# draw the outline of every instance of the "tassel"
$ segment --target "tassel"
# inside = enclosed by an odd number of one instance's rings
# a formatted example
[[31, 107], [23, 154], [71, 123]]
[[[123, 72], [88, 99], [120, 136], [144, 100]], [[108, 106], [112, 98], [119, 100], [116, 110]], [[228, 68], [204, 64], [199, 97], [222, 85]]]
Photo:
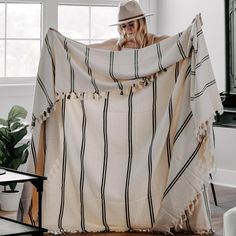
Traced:
[[88, 93], [84, 93], [83, 95], [83, 99], [86, 99], [84, 100], [88, 99]]
[[150, 79], [150, 82], [153, 82], [154, 81], [154, 77], [153, 75]]
[[142, 89], [143, 87], [142, 81], [141, 81], [137, 84], [139, 89]]
[[84, 94], [82, 93], [79, 94], [79, 99], [82, 100], [84, 99]]

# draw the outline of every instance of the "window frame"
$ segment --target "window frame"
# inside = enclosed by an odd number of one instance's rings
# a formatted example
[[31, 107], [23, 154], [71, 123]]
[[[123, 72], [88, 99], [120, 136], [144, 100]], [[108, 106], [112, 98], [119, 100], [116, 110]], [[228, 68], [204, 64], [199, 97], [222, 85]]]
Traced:
[[[26, 84], [28, 85], [34, 83], [35, 83], [36, 76], [28, 77], [7, 77], [3, 76], [5, 77], [0, 77], [0, 87], [1, 85], [5, 86], [9, 84], [10, 85], [14, 85], [12, 84], [19, 85]], [[43, 3], [47, 2], [45, 1], [47, 0], [0, 0], [0, 4], [1, 3], [5, 4], [6, 3], [27, 4], [41, 4], [40, 29], [40, 39], [39, 37], [40, 43], [40, 48], [41, 48], [43, 36], [42, 30], [43, 26]], [[7, 24], [6, 19], [7, 21], [7, 14], [5, 14], [5, 30], [6, 28]], [[6, 60], [6, 44], [5, 47], [5, 51], [4, 60]], [[5, 31], [5, 35], [3, 39], [6, 40], [6, 31]], [[26, 40], [30, 40], [30, 38], [26, 38]], [[4, 72], [6, 68], [6, 64], [5, 62], [5, 67]], [[17, 38], [17, 40], [22, 40], [19, 38]], [[32, 40], [36, 40], [36, 37], [35, 39]], [[13, 39], [12, 37], [11, 41]]]

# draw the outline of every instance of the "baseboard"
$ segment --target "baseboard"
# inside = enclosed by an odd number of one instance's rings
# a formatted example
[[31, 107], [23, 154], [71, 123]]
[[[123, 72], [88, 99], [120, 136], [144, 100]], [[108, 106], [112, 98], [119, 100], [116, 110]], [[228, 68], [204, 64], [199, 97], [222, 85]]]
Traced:
[[219, 167], [213, 174], [213, 181], [211, 181], [215, 184], [230, 187], [232, 187], [236, 188], [236, 170], [219, 169]]

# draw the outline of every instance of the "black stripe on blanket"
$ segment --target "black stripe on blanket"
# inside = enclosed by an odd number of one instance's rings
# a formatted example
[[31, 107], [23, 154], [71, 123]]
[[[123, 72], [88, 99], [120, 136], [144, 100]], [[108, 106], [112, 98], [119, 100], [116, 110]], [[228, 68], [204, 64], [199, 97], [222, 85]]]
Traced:
[[158, 58], [158, 62], [159, 70], [163, 70], [164, 69], [161, 62], [162, 60], [162, 55], [161, 51], [160, 44], [156, 44], [157, 54]]
[[212, 128], [213, 141], [214, 149], [216, 147], [215, 134], [213, 125]]
[[203, 35], [203, 33], [202, 29], [197, 32], [197, 37], [201, 35], [202, 33]]
[[185, 210], [186, 220], [186, 222], [185, 220], [187, 230], [189, 233], [193, 233], [193, 231], [192, 231], [189, 219], [187, 210]]
[[192, 111], [191, 111], [186, 118], [176, 133], [174, 137], [174, 143], [175, 143], [182, 132], [187, 125], [190, 120], [191, 120], [192, 116], [193, 116]]
[[179, 63], [178, 61], [175, 65], [175, 84], [177, 81], [177, 79], [179, 75]]
[[53, 103], [50, 98], [47, 91], [45, 86], [42, 81], [38, 73], [37, 76], [37, 81], [43, 92], [49, 105], [49, 107], [53, 107]]
[[211, 86], [217, 82], [214, 80], [211, 81], [206, 84], [205, 85], [203, 89], [199, 92], [194, 95], [195, 96], [190, 97], [191, 102], [192, 101], [197, 98], [201, 96], [207, 88]]
[[178, 173], [168, 186], [165, 191], [163, 195], [163, 200], [165, 197], [173, 187], [184, 172], [191, 163], [197, 154], [201, 146], [204, 139], [200, 142], [199, 142], [197, 146], [193, 152], [184, 165], [180, 170]]
[[132, 104], [133, 92], [131, 87], [130, 93], [128, 99], [128, 148], [129, 152], [128, 157], [127, 172], [126, 176], [125, 195], [125, 205], [126, 221], [127, 227], [131, 230], [130, 213], [129, 200], [129, 187], [131, 171], [132, 161], [133, 154], [133, 150], [132, 131], [132, 115], [133, 111], [132, 108]]
[[138, 65], [138, 51], [136, 48], [134, 51], [134, 76], [136, 79], [139, 78], [139, 77], [138, 68], [139, 70]]
[[153, 82], [153, 95], [152, 114], [152, 136], [150, 145], [149, 149], [148, 158], [148, 200], [150, 216], [151, 227], [153, 227], [154, 222], [155, 220], [153, 207], [152, 192], [152, 187], [151, 189], [152, 183], [152, 160], [153, 142], [155, 137], [156, 131], [156, 111], [157, 93], [157, 85], [156, 78]]
[[66, 174], [67, 156], [67, 146], [65, 132], [65, 110], [66, 104], [66, 100], [65, 96], [62, 100], [62, 119], [63, 137], [63, 154], [62, 169], [61, 186], [61, 199], [59, 215], [58, 220], [58, 227], [60, 231], [60, 232], [64, 232], [62, 220], [63, 220], [64, 209], [65, 203], [65, 184]]
[[35, 144], [33, 137], [31, 139], [31, 146], [30, 144], [32, 156], [33, 157], [34, 167], [35, 172], [33, 173], [36, 173], [36, 169], [37, 157], [36, 153]]
[[82, 232], [86, 232], [85, 226], [85, 222], [84, 205], [84, 198], [83, 194], [84, 182], [84, 157], [86, 141], [86, 114], [84, 104], [84, 100], [81, 100], [81, 106], [83, 114], [82, 127], [82, 140], [81, 144], [80, 159], [81, 165], [80, 182], [80, 197], [81, 215], [81, 228]]
[[21, 199], [20, 201], [19, 204], [19, 209], [18, 213], [17, 218], [20, 222], [23, 222], [24, 210], [23, 204]]
[[122, 83], [117, 80], [117, 78], [115, 78], [113, 70], [114, 66], [114, 51], [110, 51], [110, 57], [109, 70], [109, 74], [111, 78], [112, 78], [114, 82], [116, 82], [118, 86], [121, 91], [121, 95], [123, 95], [123, 87]]
[[104, 146], [104, 152], [103, 169], [102, 174], [101, 193], [102, 211], [102, 221], [105, 228], [105, 231], [109, 232], [109, 227], [107, 223], [106, 215], [106, 211], [105, 192], [106, 176], [107, 172], [108, 154], [108, 146], [107, 127], [107, 115], [109, 99], [109, 93], [108, 91], [107, 97], [104, 102], [103, 117], [103, 128]]
[[53, 55], [50, 45], [49, 40], [47, 35], [46, 34], [45, 41], [47, 48], [48, 52], [50, 56], [51, 61], [53, 70], [53, 76], [55, 79], [55, 65], [53, 60], [53, 56], [51, 55]]
[[64, 42], [64, 49], [66, 50], [68, 63], [69, 63], [70, 71], [70, 92], [74, 92], [75, 91], [74, 84], [74, 69], [71, 64], [71, 58], [68, 52], [67, 40], [65, 37]]
[[167, 152], [168, 163], [168, 167], [170, 168], [171, 156], [172, 155], [171, 152], [171, 147], [170, 132], [173, 115], [172, 102], [172, 98], [171, 96], [169, 103], [168, 110], [169, 108], [169, 128], [167, 138], [166, 148]]
[[211, 213], [209, 204], [209, 200], [207, 194], [205, 185], [203, 183], [203, 195], [204, 203], [208, 219], [208, 221], [210, 225], [210, 231], [214, 231], [212, 230], [211, 217]]
[[203, 63], [204, 62], [208, 60], [209, 59], [209, 55], [206, 55], [206, 56], [202, 58], [200, 62], [198, 62], [195, 66], [195, 70], [199, 68]]
[[191, 72], [191, 66], [188, 66], [187, 71], [186, 69], [185, 80]]
[[181, 44], [180, 40], [178, 40], [177, 43], [178, 48], [181, 55], [184, 60], [186, 57], [185, 53]]
[[[199, 37], [202, 33], [203, 35], [203, 32], [201, 28], [197, 33], [197, 37]], [[192, 42], [194, 37], [194, 36], [192, 36], [191, 39]], [[194, 50], [194, 51], [196, 54], [198, 50]]]
[[87, 66], [88, 72], [89, 77], [90, 75], [91, 81], [91, 82], [95, 90], [95, 93], [99, 94], [99, 90], [96, 83], [94, 78], [92, 74], [92, 71], [89, 65], [90, 52], [90, 48], [88, 47], [86, 47], [85, 54], [85, 65]]

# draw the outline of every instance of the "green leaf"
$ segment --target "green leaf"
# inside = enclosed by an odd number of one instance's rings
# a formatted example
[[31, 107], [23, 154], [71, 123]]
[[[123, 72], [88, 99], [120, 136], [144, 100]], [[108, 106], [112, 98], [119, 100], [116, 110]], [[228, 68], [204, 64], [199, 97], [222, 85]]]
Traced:
[[0, 117], [0, 125], [7, 126], [8, 124], [7, 120], [1, 119]]
[[15, 148], [14, 149], [14, 155], [17, 156], [22, 156], [26, 148], [27, 149], [29, 145], [29, 142], [28, 142], [24, 144], [22, 144], [22, 145]]
[[6, 144], [9, 143], [11, 143], [11, 136], [8, 128], [3, 127], [1, 128], [0, 129], [0, 140]]
[[3, 161], [2, 166], [5, 167], [9, 167], [10, 164], [14, 158], [14, 155], [11, 154], [8, 149], [5, 149], [3, 153], [2, 159]]
[[0, 142], [0, 165], [5, 167], [7, 166], [5, 166], [8, 160], [6, 156], [5, 151], [6, 150], [5, 145]]
[[26, 125], [22, 122], [14, 122], [16, 123], [11, 123], [10, 129], [12, 130], [10, 131], [13, 131], [25, 126]]
[[[16, 105], [11, 108], [8, 114], [8, 120], [0, 119], [0, 166], [11, 168], [17, 170], [20, 165], [26, 163], [29, 153], [28, 148], [29, 142], [22, 144], [18, 145], [19, 141], [21, 141], [27, 133], [27, 129], [29, 125], [25, 123], [25, 119], [27, 115], [27, 111], [21, 106]], [[12, 187], [13, 189], [14, 185], [13, 183]]]
[[0, 165], [3, 165], [1, 166], [5, 165], [5, 164], [7, 161], [5, 153], [5, 149], [6, 149], [5, 145], [1, 140], [0, 142]]
[[19, 120], [19, 118], [25, 119], [27, 115], [27, 111], [22, 107], [17, 105], [14, 105], [11, 109], [8, 114], [8, 119], [9, 123], [11, 123]]
[[22, 127], [24, 128], [21, 128], [11, 132], [13, 141], [12, 142], [14, 143], [12, 143], [14, 147], [27, 133], [27, 127]]
[[21, 157], [17, 158], [16, 158], [12, 160], [9, 164], [9, 168], [16, 170], [18, 169], [18, 168], [21, 164]]

